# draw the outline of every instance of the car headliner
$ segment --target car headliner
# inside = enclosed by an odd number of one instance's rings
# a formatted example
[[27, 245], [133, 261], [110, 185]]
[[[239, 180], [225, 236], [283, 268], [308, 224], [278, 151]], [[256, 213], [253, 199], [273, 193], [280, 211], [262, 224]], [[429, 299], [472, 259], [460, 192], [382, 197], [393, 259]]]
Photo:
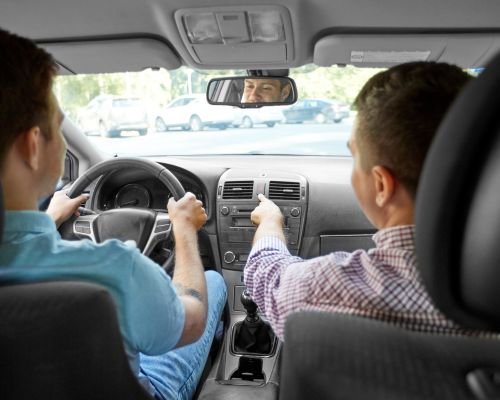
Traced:
[[[280, 62], [262, 59], [258, 63], [235, 61], [229, 64], [222, 58], [220, 63], [205, 63], [195, 60], [184, 44], [175, 21], [175, 11], [205, 7], [220, 9], [230, 5], [234, 10], [244, 11], [248, 7], [263, 7], [239, 0], [219, 0], [215, 8], [212, 0], [44, 0], [28, 0], [24, 1], [4, 0], [0, 6], [0, 27], [31, 38], [51, 50], [63, 67], [63, 72], [115, 72], [119, 70], [138, 70], [152, 66], [174, 68], [184, 65], [199, 68], [290, 68], [314, 62], [321, 65], [345, 63], [345, 58], [335, 51], [339, 46], [350, 47], [357, 43], [365, 43], [365, 50], [382, 48], [387, 51], [404, 48], [411, 50], [426, 47], [428, 43], [441, 41], [440, 47], [433, 52], [430, 59], [454, 62], [464, 67], [481, 66], [500, 46], [500, 2], [493, 0], [476, 1], [472, 0], [443, 0], [439, 1], [389, 0], [378, 1], [368, 0], [269, 0], [264, 4], [282, 6], [290, 16], [293, 47], [288, 49], [288, 58]], [[324, 47], [317, 46], [318, 41], [326, 36], [333, 40]], [[73, 52], [75, 43], [84, 44], [80, 53]]]

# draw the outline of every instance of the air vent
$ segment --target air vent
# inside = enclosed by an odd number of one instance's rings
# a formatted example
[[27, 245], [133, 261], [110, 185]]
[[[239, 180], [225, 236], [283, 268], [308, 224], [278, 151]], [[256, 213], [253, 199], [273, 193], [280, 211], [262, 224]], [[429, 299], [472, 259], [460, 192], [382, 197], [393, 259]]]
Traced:
[[226, 181], [224, 185], [223, 195], [223, 199], [252, 199], [253, 195], [253, 187], [254, 181]]
[[300, 200], [300, 183], [298, 182], [273, 181], [271, 180], [269, 187], [269, 198], [277, 200]]

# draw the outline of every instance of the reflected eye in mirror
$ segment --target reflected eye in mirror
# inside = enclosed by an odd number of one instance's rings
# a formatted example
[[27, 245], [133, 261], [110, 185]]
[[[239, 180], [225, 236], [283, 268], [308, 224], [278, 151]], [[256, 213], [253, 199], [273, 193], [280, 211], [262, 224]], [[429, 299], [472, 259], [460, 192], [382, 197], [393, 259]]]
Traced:
[[210, 81], [207, 88], [207, 100], [210, 104], [217, 105], [230, 105], [242, 108], [254, 108], [271, 105], [287, 105], [295, 103], [297, 99], [297, 91], [295, 83], [291, 78], [285, 77], [249, 76], [247, 77], [241, 77], [217, 78]]

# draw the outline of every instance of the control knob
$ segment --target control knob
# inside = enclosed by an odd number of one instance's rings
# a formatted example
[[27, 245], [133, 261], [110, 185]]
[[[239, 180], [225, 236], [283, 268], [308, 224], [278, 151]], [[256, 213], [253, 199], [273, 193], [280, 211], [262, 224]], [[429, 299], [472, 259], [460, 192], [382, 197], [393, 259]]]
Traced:
[[300, 214], [300, 209], [296, 207], [295, 207], [290, 210], [290, 215], [294, 217], [298, 217]]
[[228, 207], [226, 206], [222, 206], [220, 210], [221, 214], [225, 216], [227, 216], [228, 215], [230, 211]]
[[226, 253], [225, 251], [223, 258], [225, 263], [230, 264], [234, 262], [236, 258], [236, 257], [235, 253], [231, 251], [227, 251]]

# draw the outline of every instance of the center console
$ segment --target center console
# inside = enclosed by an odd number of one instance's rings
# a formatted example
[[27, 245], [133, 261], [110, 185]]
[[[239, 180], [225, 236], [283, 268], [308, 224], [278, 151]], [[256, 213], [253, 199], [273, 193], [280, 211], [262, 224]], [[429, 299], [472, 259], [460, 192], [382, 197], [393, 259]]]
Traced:
[[222, 268], [242, 271], [249, 255], [254, 234], [256, 229], [250, 218], [252, 212], [259, 203], [257, 196], [260, 192], [276, 203], [280, 208], [285, 218], [284, 223], [284, 231], [288, 248], [293, 255], [298, 254], [307, 206], [307, 183], [304, 177], [297, 174], [247, 170], [236, 170], [232, 169], [223, 174], [219, 181], [217, 195], [217, 212], [218, 234], [222, 259]]
[[[281, 345], [268, 326], [264, 316], [252, 311], [252, 307], [245, 300], [243, 277], [243, 270], [250, 253], [256, 228], [251, 221], [251, 213], [259, 205], [258, 194], [263, 194], [277, 204], [284, 216], [284, 230], [287, 246], [290, 252], [295, 255], [299, 254], [307, 209], [308, 188], [306, 179], [302, 175], [286, 172], [262, 170], [256, 169], [230, 169], [221, 176], [218, 183], [216, 207], [217, 211], [217, 224], [222, 270], [228, 289], [228, 300], [230, 311], [230, 324], [218, 365], [207, 381], [200, 398], [205, 399], [213, 398], [208, 393], [216, 393], [217, 398], [225, 398], [224, 393], [230, 394], [233, 387], [238, 386], [239, 390], [245, 385], [258, 399], [273, 398], [272, 393], [276, 393], [278, 361]], [[248, 335], [254, 335], [265, 343], [256, 346], [248, 345]], [[255, 392], [256, 388], [260, 388], [263, 392]]]

